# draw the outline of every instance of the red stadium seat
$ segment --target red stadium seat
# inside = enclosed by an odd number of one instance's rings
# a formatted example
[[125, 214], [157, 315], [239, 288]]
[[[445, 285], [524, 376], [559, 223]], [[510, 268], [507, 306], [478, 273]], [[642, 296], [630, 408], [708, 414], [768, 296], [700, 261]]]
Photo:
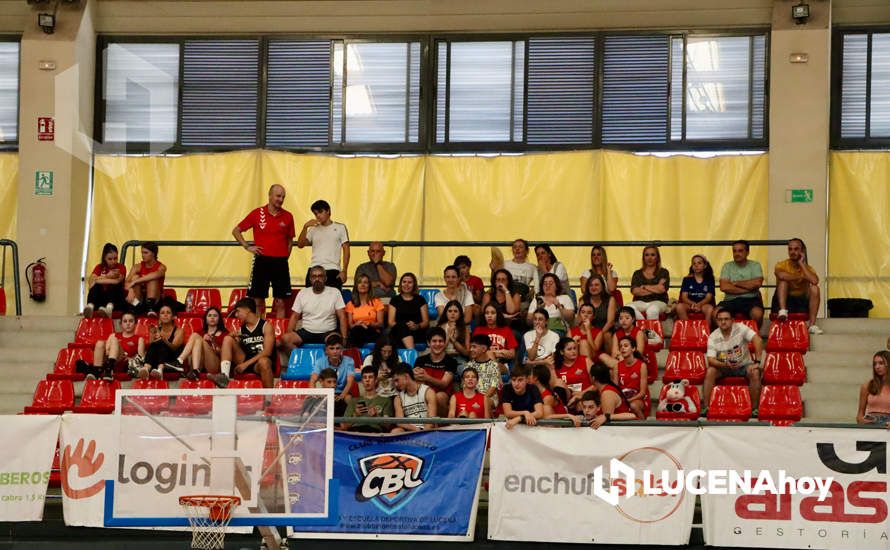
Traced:
[[68, 348], [94, 348], [96, 341], [105, 340], [114, 332], [114, 328], [112, 319], [95, 317], [88, 319], [81, 319], [76, 330], [74, 342], [68, 344]]
[[674, 324], [669, 349], [673, 351], [682, 350], [691, 350], [706, 351], [708, 338], [710, 333], [708, 325], [705, 320], [677, 320]]
[[[283, 395], [279, 394], [273, 396], [270, 404], [265, 411], [267, 415], [287, 416], [299, 414], [302, 408], [306, 396]], [[310, 387], [308, 381], [279, 380], [274, 387], [279, 388], [299, 388]]]
[[211, 307], [221, 308], [222, 304], [221, 297], [219, 290], [214, 288], [193, 288], [188, 290], [185, 301], [185, 312], [181, 315], [198, 317], [202, 317], [207, 309]]
[[749, 384], [747, 377], [741, 376], [726, 376], [717, 380], [716, 385], [725, 386], [743, 386], [747, 387]]
[[295, 300], [298, 293], [300, 292], [301, 288], [297, 288], [293, 288], [290, 296], [285, 301], [285, 310], [287, 315], [289, 316], [293, 306]]
[[655, 352], [650, 350], [643, 354], [646, 363], [647, 369], [647, 382], [651, 384], [653, 382], [658, 379], [658, 368], [657, 357]]
[[35, 390], [31, 406], [24, 407], [24, 414], [61, 414], [66, 411], [71, 410], [74, 406], [74, 389], [72, 380], [40, 380]]
[[164, 288], [162, 295], [162, 297], [166, 297], [170, 298], [175, 301], [179, 301], [177, 299], [177, 293], [175, 289], [171, 288]]
[[[796, 313], [789, 313], [788, 318], [790, 320], [794, 320], [809, 321], [809, 313], [802, 313], [798, 312]], [[769, 316], [770, 321], [778, 321], [778, 312], [771, 312]]]
[[266, 321], [270, 323], [273, 327], [275, 334], [276, 344], [280, 338], [287, 330], [289, 318], [276, 318], [267, 318]]
[[[690, 383], [685, 389], [686, 396], [690, 398], [695, 407], [694, 411], [690, 408], [688, 404], [684, 402], [685, 412], [675, 412], [667, 410], [664, 411], [656, 410], [656, 419], [670, 421], [697, 420], [699, 416], [701, 405], [701, 401], [698, 388]], [[666, 394], [669, 388], [669, 384], [665, 384], [662, 388], [659, 397], [659, 403], [665, 402]]]
[[[134, 403], [144, 408], [147, 413], [154, 415], [166, 410], [169, 406], [169, 396], [151, 395], [149, 396], [129, 396], [122, 404], [122, 414], [139, 415], [145, 414], [137, 408]], [[157, 390], [169, 388], [167, 381], [163, 380], [149, 379], [136, 379], [131, 387], [134, 390]]]
[[148, 341], [150, 334], [150, 326], [157, 326], [158, 322], [157, 318], [138, 317], [136, 323], [135, 332]]
[[803, 405], [799, 387], [794, 385], [771, 385], [762, 387], [758, 413], [758, 419], [762, 421], [768, 421], [776, 425], [788, 425], [800, 421], [803, 415]]
[[767, 347], [767, 351], [795, 351], [804, 354], [808, 351], [809, 345], [809, 336], [808, 329], [805, 322], [800, 320], [788, 320], [781, 322], [775, 322], [770, 325]]
[[[173, 405], [167, 412], [172, 415], [185, 416], [208, 414], [212, 408], [213, 395], [178, 395]], [[180, 382], [178, 389], [185, 390], [216, 389], [216, 385], [213, 381], [205, 378], [206, 379], [192, 380], [185, 379]]]
[[57, 442], [51, 468], [49, 482], [48, 486], [55, 488], [61, 486], [61, 478], [60, 455], [59, 443]]
[[616, 289], [610, 293], [615, 300], [616, 310], [624, 306], [623, 296], [620, 290]]
[[[759, 335], [759, 330], [755, 321], [750, 319], [737, 319], [733, 322], [747, 326], [753, 330], [753, 331]], [[755, 349], [753, 341], [750, 341], [748, 345], [749, 350], [753, 353]]]
[[[264, 395], [247, 395], [241, 394], [237, 396], [237, 415], [250, 415], [255, 414], [264, 408]], [[232, 379], [226, 388], [235, 390], [244, 389], [263, 389], [262, 383], [259, 379], [245, 380]]]
[[81, 359], [92, 365], [93, 357], [93, 349], [87, 348], [74, 348], [72, 349], [64, 348], [59, 350], [53, 372], [47, 375], [47, 380], [72, 380], [79, 381], [85, 379], [85, 373], [80, 373], [76, 372], [76, 362]]
[[799, 386], [804, 384], [806, 377], [806, 369], [804, 363], [802, 354], [798, 352], [770, 352], [766, 354], [763, 366], [763, 385], [782, 385], [787, 384]]
[[650, 320], [637, 320], [635, 325], [642, 330], [645, 329], [654, 331], [660, 337], [662, 341], [655, 345], [647, 343], [646, 349], [649, 351], [657, 352], [663, 349], [664, 334], [662, 324], [660, 320]]
[[203, 319], [200, 317], [189, 317], [177, 316], [175, 322], [176, 326], [184, 331], [184, 337], [183, 344], [187, 343], [190, 336], [194, 333], [200, 333], [203, 329]]
[[234, 305], [240, 300], [247, 297], [247, 288], [237, 288], [232, 290], [229, 297], [228, 304], [225, 314], [227, 315], [231, 313], [234, 309]]
[[703, 320], [706, 318], [705, 317], [704, 313], [698, 312], [687, 312], [687, 318], [691, 320]]
[[703, 383], [707, 368], [707, 363], [704, 352], [691, 350], [683, 350], [681, 351], [670, 351], [665, 365], [665, 371], [663, 379], [665, 382], [675, 380], [688, 379], [692, 385], [699, 385]]
[[121, 388], [120, 382], [116, 381], [111, 381], [91, 379], [86, 381], [82, 393], [80, 404], [74, 407], [73, 412], [78, 413], [109, 414], [113, 412], [115, 407], [115, 392]]
[[236, 333], [240, 331], [240, 328], [242, 324], [240, 320], [234, 317], [230, 318], [226, 317], [224, 321], [225, 326], [228, 332], [232, 333]]
[[343, 357], [349, 357], [354, 361], [355, 380], [350, 392], [353, 397], [357, 397], [360, 395], [359, 390], [359, 386], [361, 382], [361, 377], [360, 373], [362, 368], [362, 362], [361, 353], [358, 348], [347, 348], [343, 350]]
[[747, 386], [729, 385], [719, 385], [714, 387], [710, 400], [707, 416], [708, 420], [719, 421], [742, 422], [747, 421], [750, 417], [752, 413], [752, 405], [749, 391]]

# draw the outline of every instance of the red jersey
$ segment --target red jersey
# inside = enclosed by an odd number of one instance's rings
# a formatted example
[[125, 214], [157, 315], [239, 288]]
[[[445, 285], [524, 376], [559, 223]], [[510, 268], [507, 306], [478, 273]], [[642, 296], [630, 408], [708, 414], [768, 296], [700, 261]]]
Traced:
[[129, 337], [125, 336], [120, 332], [115, 334], [116, 338], [119, 342], [121, 351], [128, 357], [135, 357], [138, 353], [138, 341], [142, 336], [135, 333]]
[[261, 248], [261, 255], [268, 257], [281, 257], [285, 258], [289, 256], [289, 244], [295, 236], [294, 220], [292, 214], [286, 210], [282, 209], [275, 216], [269, 212], [268, 204], [251, 211], [238, 225], [239, 231], [253, 230], [253, 238], [255, 245]]
[[[154, 265], [150, 267], [146, 266], [144, 261], [138, 264], [136, 273], [140, 277], [153, 273], [157, 272], [163, 264], [160, 262], [156, 261]], [[165, 276], [163, 276], [158, 280], [160, 289], [160, 293], [163, 294]]]
[[[573, 327], [570, 331], [569, 336], [579, 342], [587, 340], [586, 334], [578, 327]], [[590, 331], [591, 337], [595, 339], [598, 335], [602, 332], [600, 328], [592, 326]], [[594, 343], [592, 341], [588, 343], [591, 345]]]
[[620, 361], [617, 368], [617, 382], [625, 397], [629, 398], [640, 391], [642, 374], [641, 370], [644, 363], [638, 359], [632, 364], [628, 366], [624, 360]]
[[454, 394], [456, 403], [455, 410], [455, 415], [459, 417], [464, 416], [469, 417], [472, 412], [478, 418], [485, 418], [485, 412], [484, 403], [485, 395], [477, 391], [472, 398], [467, 398], [462, 390]]
[[[615, 387], [610, 384], [603, 387], [601, 395], [605, 396], [605, 393], [610, 392], [614, 393], [619, 396], [620, 402], [618, 406], [613, 410], [612, 414], [616, 414], [628, 412], [632, 412], [626, 400], [619, 392]], [[601, 407], [598, 411], [598, 414], [603, 414]]]
[[92, 274], [98, 277], [102, 277], [107, 276], [108, 273], [113, 270], [118, 270], [121, 277], [121, 281], [118, 285], [104, 284], [101, 285], [104, 290], [108, 290], [110, 287], [119, 285], [123, 288], [123, 283], [126, 276], [126, 267], [120, 263], [116, 263], [113, 267], [108, 267], [103, 261], [93, 269]]
[[490, 349], [495, 350], [501, 350], [516, 349], [518, 345], [512, 330], [508, 327], [496, 327], [492, 328], [485, 326], [479, 326], [474, 329], [473, 335], [479, 334], [483, 334], [489, 337], [491, 344]]
[[555, 370], [556, 375], [560, 377], [566, 384], [571, 392], [578, 392], [592, 385], [589, 373], [586, 366], [586, 361], [585, 357], [580, 355], [570, 364], [563, 364], [559, 369]]
[[565, 406], [562, 402], [557, 394], [552, 393], [549, 389], [546, 389], [541, 392], [542, 400], [546, 400], [547, 396], [552, 396], [554, 400], [552, 407], [552, 412], [555, 414], [567, 414], [568, 412]]
[[473, 292], [480, 292], [484, 290], [484, 284], [481, 278], [472, 275], [467, 278], [465, 283], [469, 289]]
[[[213, 336], [212, 336], [210, 344], [212, 348], [217, 350], [221, 350], [222, 345], [224, 337], [227, 335], [227, 331], [222, 330]], [[200, 333], [202, 337], [207, 333], [203, 331]]]
[[628, 336], [636, 341], [637, 335], [640, 330], [638, 326], [634, 326], [631, 331], [629, 335], [628, 335], [623, 328], [616, 328], [615, 335], [618, 340], [626, 336]]

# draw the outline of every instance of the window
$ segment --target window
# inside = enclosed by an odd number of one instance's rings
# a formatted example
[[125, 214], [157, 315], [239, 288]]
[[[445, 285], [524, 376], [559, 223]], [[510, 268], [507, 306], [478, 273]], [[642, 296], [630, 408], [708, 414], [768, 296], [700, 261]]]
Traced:
[[844, 31], [835, 35], [835, 50], [832, 137], [833, 145], [840, 148], [887, 147], [890, 143], [890, 32]]
[[18, 109], [19, 87], [19, 42], [0, 42], [0, 144], [7, 143], [16, 143], [18, 139]]
[[170, 144], [176, 142], [177, 132], [179, 62], [179, 44], [135, 43], [115, 43], [108, 46], [104, 51], [104, 79], [103, 98], [105, 102], [105, 115], [102, 128], [105, 143], [137, 143]]
[[330, 105], [331, 83], [331, 41], [274, 41], [268, 42], [268, 58], [266, 104], [266, 144], [275, 147], [326, 147], [330, 142], [331, 112]]

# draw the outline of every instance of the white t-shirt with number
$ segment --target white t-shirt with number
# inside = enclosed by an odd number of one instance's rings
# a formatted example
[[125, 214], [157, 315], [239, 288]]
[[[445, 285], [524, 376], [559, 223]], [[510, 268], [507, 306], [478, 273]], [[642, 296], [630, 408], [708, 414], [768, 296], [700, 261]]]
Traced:
[[747, 344], [755, 338], [756, 332], [746, 325], [738, 323], [733, 323], [729, 336], [724, 336], [722, 331], [718, 328], [709, 335], [707, 349], [707, 357], [713, 357], [721, 361], [725, 361], [735, 367], [741, 367], [750, 364], [752, 360]]

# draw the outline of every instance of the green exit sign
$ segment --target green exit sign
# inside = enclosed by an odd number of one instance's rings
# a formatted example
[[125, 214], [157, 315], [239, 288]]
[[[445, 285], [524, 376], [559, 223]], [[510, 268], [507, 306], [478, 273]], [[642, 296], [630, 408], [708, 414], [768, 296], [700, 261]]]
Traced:
[[808, 203], [813, 202], [813, 189], [786, 189], [786, 202], [793, 203]]

